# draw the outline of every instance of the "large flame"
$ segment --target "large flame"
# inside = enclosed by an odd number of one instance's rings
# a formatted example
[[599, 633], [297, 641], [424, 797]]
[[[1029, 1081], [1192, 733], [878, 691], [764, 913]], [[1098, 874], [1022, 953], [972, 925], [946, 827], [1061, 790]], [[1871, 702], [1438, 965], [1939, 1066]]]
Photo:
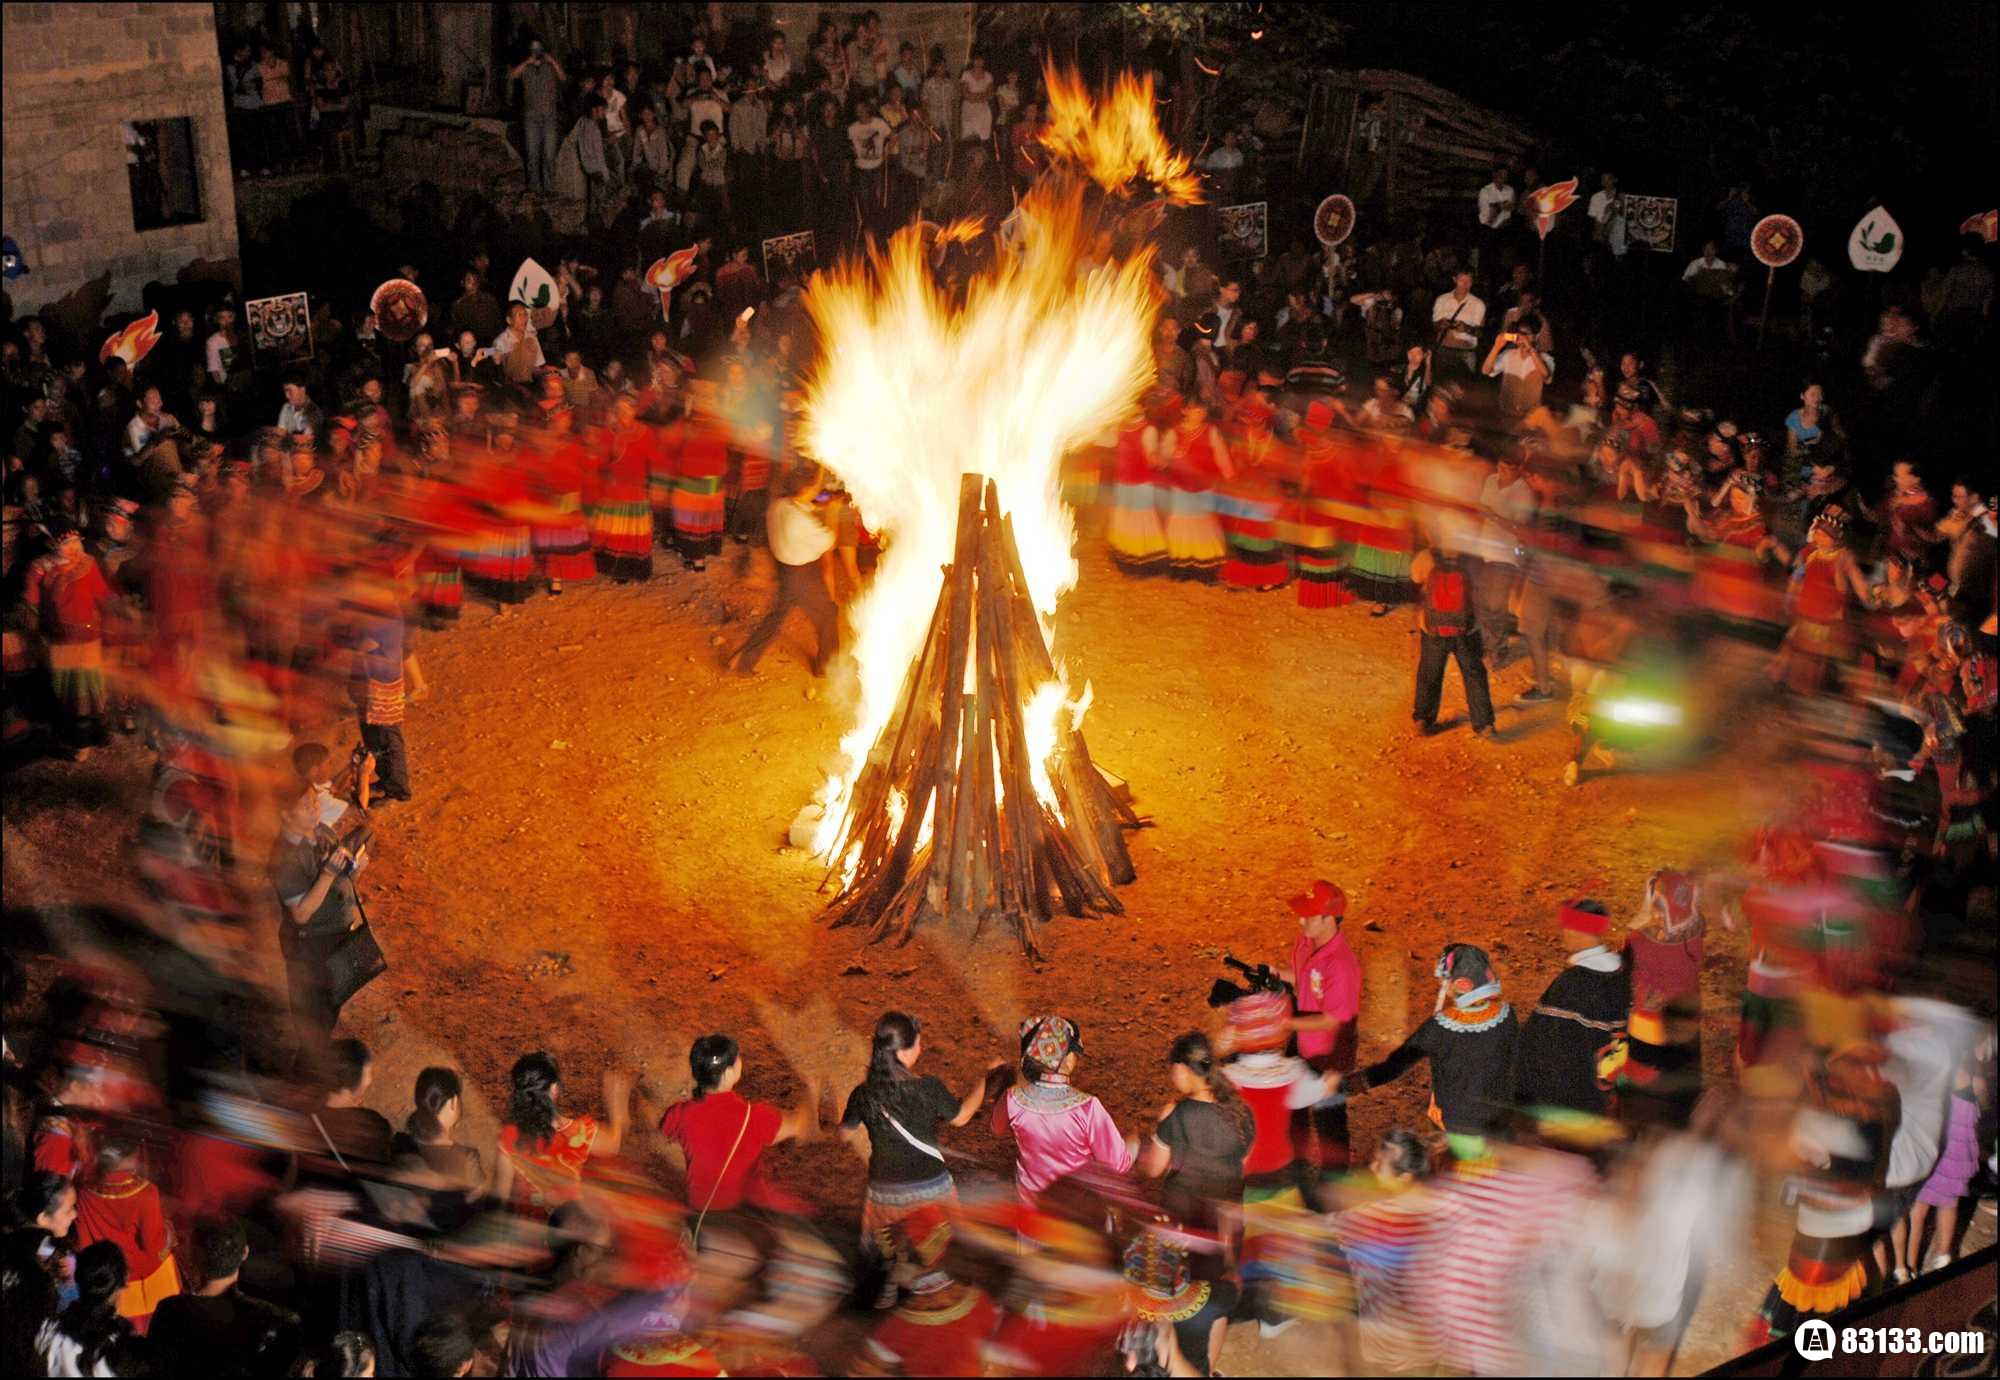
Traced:
[[[1150, 83], [1123, 77], [1102, 104], [1094, 104], [1076, 79], [1050, 71], [1052, 170], [1021, 200], [1019, 240], [953, 299], [934, 283], [920, 226], [897, 232], [885, 251], [815, 276], [804, 299], [823, 341], [808, 388], [800, 448], [841, 475], [867, 526], [883, 538], [884, 554], [870, 586], [850, 612], [859, 682], [857, 717], [841, 741], [842, 765], [822, 793], [816, 851], [829, 859], [839, 854], [847, 794], [894, 705], [925, 634], [953, 550], [961, 474], [992, 477], [1012, 524], [1031, 598], [1045, 625], [1076, 576], [1073, 517], [1060, 498], [1061, 456], [1125, 416], [1153, 375], [1151, 340], [1159, 305], [1148, 247], [1124, 261], [1079, 271], [1100, 223], [1086, 208], [1085, 177], [1112, 191], [1142, 177], [1169, 200], [1194, 200], [1194, 179], [1154, 122]], [[1062, 714], [1081, 715], [1062, 675], [1028, 691], [1027, 720], [1039, 794], [1050, 799], [1045, 762], [1059, 741]], [[932, 239], [963, 237], [956, 224]]]

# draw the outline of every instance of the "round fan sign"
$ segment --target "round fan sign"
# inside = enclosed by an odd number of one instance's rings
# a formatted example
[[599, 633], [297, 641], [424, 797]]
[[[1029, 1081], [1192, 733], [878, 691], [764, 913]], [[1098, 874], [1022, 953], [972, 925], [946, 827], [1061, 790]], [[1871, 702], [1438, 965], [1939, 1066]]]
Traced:
[[1759, 221], [1753, 229], [1750, 240], [1753, 255], [1762, 264], [1772, 269], [1787, 266], [1798, 258], [1803, 248], [1803, 232], [1796, 219], [1782, 214], [1771, 214]]
[[1315, 210], [1313, 225], [1315, 235], [1322, 244], [1331, 247], [1341, 244], [1352, 234], [1356, 223], [1356, 210], [1350, 198], [1343, 194], [1336, 193], [1325, 198]]
[[409, 341], [426, 324], [428, 317], [428, 302], [422, 291], [414, 282], [396, 277], [380, 284], [371, 297], [370, 308], [377, 318], [377, 327], [382, 335], [397, 342]]

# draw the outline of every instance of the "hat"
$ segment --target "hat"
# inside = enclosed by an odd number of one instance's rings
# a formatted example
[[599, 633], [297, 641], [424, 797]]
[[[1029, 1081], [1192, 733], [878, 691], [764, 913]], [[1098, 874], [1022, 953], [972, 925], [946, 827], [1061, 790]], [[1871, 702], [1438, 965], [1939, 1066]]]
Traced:
[[1282, 1048], [1288, 1038], [1293, 1010], [1290, 999], [1280, 992], [1256, 992], [1229, 1002], [1226, 1012], [1227, 1023], [1239, 1050], [1254, 1051]]
[[1060, 1016], [1048, 1015], [1023, 1021], [1020, 1027], [1021, 1049], [1023, 1058], [1052, 1071], [1058, 1068], [1070, 1052], [1083, 1053], [1079, 1029], [1075, 1024]]
[[1207, 1301], [1211, 1287], [1205, 1282], [1190, 1280], [1186, 1250], [1171, 1241], [1160, 1231], [1149, 1227], [1129, 1244], [1121, 1261], [1123, 1275], [1134, 1288], [1134, 1306], [1139, 1316], [1149, 1321], [1183, 1320], [1199, 1310]]
[[1838, 542], [1845, 542], [1848, 528], [1847, 520], [1844, 514], [1834, 509], [1830, 508], [1823, 511], [1812, 520], [1810, 531], [1825, 530], [1831, 538]]
[[1321, 879], [1314, 882], [1306, 892], [1291, 898], [1288, 903], [1295, 913], [1302, 918], [1324, 915], [1338, 917], [1344, 916], [1347, 904], [1347, 897], [1342, 889], [1330, 881]]
[[1611, 922], [1608, 911], [1603, 904], [1592, 899], [1578, 898], [1566, 902], [1560, 907], [1559, 918], [1563, 931], [1580, 933], [1602, 938], [1608, 931]]

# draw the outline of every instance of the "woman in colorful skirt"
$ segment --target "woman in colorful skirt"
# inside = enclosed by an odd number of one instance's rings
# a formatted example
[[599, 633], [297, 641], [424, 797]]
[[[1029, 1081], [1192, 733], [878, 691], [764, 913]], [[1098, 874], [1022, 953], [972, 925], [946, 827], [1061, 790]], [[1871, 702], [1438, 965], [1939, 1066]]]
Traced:
[[1352, 550], [1351, 530], [1363, 512], [1345, 453], [1330, 429], [1335, 418], [1331, 404], [1317, 399], [1308, 405], [1306, 416], [1296, 432], [1295, 474], [1291, 484], [1293, 495], [1281, 510], [1278, 531], [1298, 579], [1297, 603], [1304, 608], [1334, 608], [1353, 603], [1354, 596], [1344, 581]]
[[23, 589], [27, 608], [37, 622], [45, 646], [55, 712], [55, 727], [59, 743], [79, 762], [105, 740], [104, 716], [106, 700], [103, 645], [104, 625], [115, 598], [96, 561], [85, 551], [81, 533], [72, 527], [58, 527], [54, 533], [54, 551], [32, 563]]
[[618, 397], [610, 427], [597, 429], [599, 445], [592, 448], [600, 458], [594, 494], [585, 505], [597, 569], [621, 583], [648, 580], [652, 574], [653, 531], [647, 490], [650, 467], [659, 447], [650, 430], [637, 420], [637, 403], [629, 396]]
[[1278, 538], [1277, 525], [1282, 503], [1279, 484], [1288, 460], [1271, 427], [1276, 413], [1261, 391], [1253, 387], [1247, 390], [1232, 412], [1235, 476], [1220, 486], [1216, 496], [1217, 511], [1230, 552], [1221, 572], [1224, 584], [1235, 589], [1268, 590], [1282, 587], [1289, 579], [1284, 550]]
[[729, 466], [728, 434], [713, 410], [713, 389], [698, 382], [694, 385], [695, 399], [688, 412], [667, 435], [667, 448], [674, 457], [674, 482], [671, 511], [674, 541], [686, 569], [704, 570], [706, 560], [719, 554], [724, 523], [724, 482]]
[[1172, 432], [1167, 485], [1163, 494], [1166, 517], [1164, 531], [1169, 569], [1180, 578], [1210, 580], [1221, 569], [1228, 552], [1216, 510], [1216, 487], [1234, 475], [1227, 446], [1204, 404], [1191, 401], [1184, 405], [1179, 421]]
[[1113, 561], [1128, 574], [1144, 574], [1163, 568], [1167, 553], [1159, 509], [1163, 441], [1178, 413], [1178, 399], [1167, 390], [1157, 390], [1146, 398], [1144, 412], [1118, 434], [1113, 464], [1107, 539]]
[[480, 471], [479, 481], [484, 502], [482, 520], [467, 556], [465, 571], [473, 586], [502, 605], [523, 602], [533, 590], [535, 566], [529, 526], [521, 514], [529, 496], [525, 476], [514, 462], [512, 430], [502, 430], [493, 435], [493, 461]]
[[548, 409], [545, 415], [547, 429], [543, 442], [537, 497], [546, 508], [539, 521], [530, 525], [531, 546], [551, 594], [562, 594], [566, 582], [591, 581], [596, 573], [590, 530], [583, 514], [582, 493], [586, 463], [585, 453], [573, 433], [574, 413], [566, 403]]
[[138, 1145], [121, 1137], [110, 1137], [99, 1143], [94, 1174], [77, 1194], [75, 1233], [79, 1251], [103, 1240], [116, 1244], [125, 1260], [127, 1283], [116, 1299], [117, 1312], [144, 1336], [161, 1301], [183, 1291], [174, 1255], [172, 1232], [165, 1218], [159, 1188], [139, 1173]]
[[[919, 1022], [902, 1012], [885, 1012], [876, 1024], [866, 1079], [850, 1093], [840, 1125], [849, 1136], [866, 1129], [869, 1151], [869, 1169], [862, 1216], [863, 1249], [888, 1266], [898, 1255], [898, 1223], [925, 1209], [949, 1208], [957, 1204], [955, 1185], [937, 1142], [942, 1126], [962, 1127], [969, 1123], [985, 1099], [986, 1083], [984, 1075], [961, 1098], [935, 1077], [915, 1074], [914, 1067], [924, 1049]], [[895, 1307], [899, 1288], [892, 1269], [886, 1272], [877, 1306]], [[1005, 1062], [994, 1060], [987, 1072]]]
[[1376, 441], [1361, 446], [1357, 453], [1357, 487], [1364, 501], [1353, 509], [1353, 557], [1346, 579], [1359, 597], [1374, 600], [1373, 616], [1386, 616], [1392, 604], [1406, 602], [1413, 597], [1415, 587], [1410, 578], [1414, 533], [1409, 486], [1404, 477], [1400, 455], [1391, 443]]

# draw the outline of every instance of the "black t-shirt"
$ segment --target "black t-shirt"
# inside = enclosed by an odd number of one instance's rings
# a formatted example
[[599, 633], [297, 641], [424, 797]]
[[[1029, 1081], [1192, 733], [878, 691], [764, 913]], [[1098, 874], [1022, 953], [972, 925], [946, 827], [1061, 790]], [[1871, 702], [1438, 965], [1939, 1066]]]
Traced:
[[1172, 1154], [1172, 1166], [1162, 1189], [1164, 1203], [1176, 1217], [1187, 1218], [1184, 1204], [1197, 1199], [1240, 1202], [1243, 1190], [1243, 1162], [1251, 1144], [1244, 1122], [1216, 1103], [1184, 1099], [1160, 1122], [1156, 1135]]
[[345, 1161], [352, 1164], [357, 1162], [383, 1164], [390, 1160], [394, 1131], [390, 1122], [378, 1112], [366, 1107], [322, 1108], [316, 1114], [324, 1133]]
[[936, 1149], [939, 1126], [957, 1115], [960, 1102], [939, 1079], [923, 1076], [889, 1082], [864, 1082], [851, 1093], [840, 1125], [846, 1129], [865, 1126], [870, 1137], [871, 1153], [868, 1177], [872, 1184], [916, 1184], [936, 1177], [947, 1170], [943, 1160], [915, 1147], [889, 1120], [891, 1115], [910, 1136]]
[[232, 1289], [215, 1296], [180, 1294], [163, 1301], [154, 1316], [147, 1340], [170, 1374], [200, 1371], [223, 1377], [269, 1374], [280, 1368], [296, 1337], [298, 1318], [285, 1310]]
[[281, 932], [288, 956], [296, 952], [300, 941], [321, 946], [345, 933], [354, 924], [354, 888], [351, 876], [339, 876], [329, 887], [324, 898], [304, 928], [291, 921], [288, 906], [308, 894], [316, 886], [321, 865], [316, 847], [311, 839], [290, 840], [281, 834], [270, 857], [269, 872], [275, 893], [283, 907]]

